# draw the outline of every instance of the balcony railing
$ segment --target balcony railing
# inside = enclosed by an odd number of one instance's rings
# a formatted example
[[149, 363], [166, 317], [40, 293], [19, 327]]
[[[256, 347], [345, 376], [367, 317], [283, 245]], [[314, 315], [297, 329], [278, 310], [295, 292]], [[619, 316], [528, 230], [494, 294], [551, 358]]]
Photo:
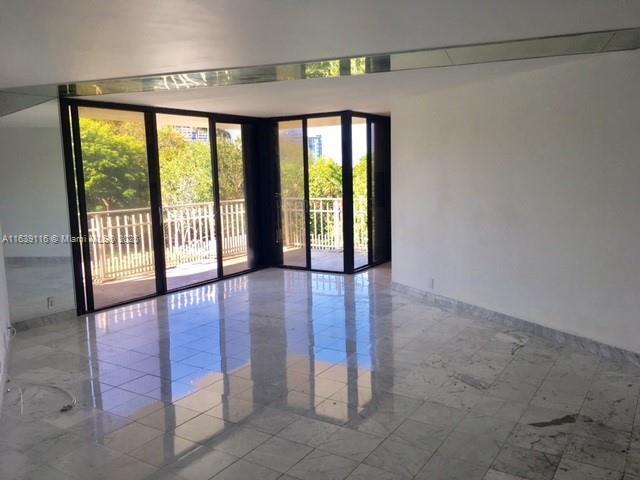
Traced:
[[[103, 283], [139, 275], [144, 276], [154, 272], [154, 261], [151, 213], [149, 208], [88, 212], [92, 275], [94, 283]], [[216, 263], [215, 212], [213, 201], [162, 207], [162, 211], [165, 245], [165, 263], [168, 269], [187, 264]], [[312, 250], [343, 251], [343, 215], [342, 198], [310, 198], [310, 241]], [[247, 254], [247, 225], [245, 201], [241, 199], [220, 202], [222, 254], [225, 259]], [[297, 198], [284, 198], [282, 203], [283, 243], [287, 249], [303, 248], [305, 242], [304, 217], [304, 201]], [[366, 251], [368, 242], [366, 199], [355, 199], [354, 204], [354, 246], [357, 251]]]

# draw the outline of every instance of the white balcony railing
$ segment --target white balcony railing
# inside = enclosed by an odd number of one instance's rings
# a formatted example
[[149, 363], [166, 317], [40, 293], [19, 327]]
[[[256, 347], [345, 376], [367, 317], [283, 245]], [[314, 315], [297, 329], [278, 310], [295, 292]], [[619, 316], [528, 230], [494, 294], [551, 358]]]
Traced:
[[[150, 208], [88, 212], [92, 275], [94, 284], [154, 273], [154, 258]], [[215, 212], [213, 201], [162, 207], [165, 244], [165, 261], [167, 268], [194, 263], [216, 263]], [[312, 249], [339, 251], [343, 250], [342, 222], [343, 218], [342, 198], [311, 198], [310, 203], [310, 236]], [[221, 213], [222, 253], [224, 258], [246, 255], [247, 247], [247, 228], [245, 200], [221, 201]], [[283, 245], [287, 248], [300, 248], [304, 246], [304, 203], [302, 199], [284, 198], [282, 206]], [[354, 241], [356, 251], [367, 251], [367, 226], [366, 199], [355, 199], [354, 204]]]

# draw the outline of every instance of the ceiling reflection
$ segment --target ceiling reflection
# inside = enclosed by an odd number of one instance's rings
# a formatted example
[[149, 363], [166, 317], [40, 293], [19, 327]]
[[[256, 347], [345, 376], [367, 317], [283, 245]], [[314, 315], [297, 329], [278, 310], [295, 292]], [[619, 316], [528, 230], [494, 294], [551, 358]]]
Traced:
[[304, 62], [191, 72], [179, 72], [166, 74], [71, 83], [60, 87], [60, 96], [90, 96], [125, 93], [186, 90], [211, 87], [321, 78], [331, 78], [416, 69], [431, 68], [547, 57], [599, 53], [640, 48], [640, 28], [632, 28], [510, 40], [495, 42], [379, 54], [372, 54]]
[[380, 53], [289, 63], [196, 71], [174, 72], [133, 77], [72, 82], [61, 85], [48, 85], [17, 87], [0, 91], [0, 116], [5, 115], [55, 97], [82, 97], [132, 93], [180, 91], [224, 86], [323, 78], [333, 78], [417, 69], [433, 68], [558, 56], [602, 53], [636, 49], [640, 48], [640, 27], [612, 30], [584, 32], [465, 45], [454, 45], [408, 51]]

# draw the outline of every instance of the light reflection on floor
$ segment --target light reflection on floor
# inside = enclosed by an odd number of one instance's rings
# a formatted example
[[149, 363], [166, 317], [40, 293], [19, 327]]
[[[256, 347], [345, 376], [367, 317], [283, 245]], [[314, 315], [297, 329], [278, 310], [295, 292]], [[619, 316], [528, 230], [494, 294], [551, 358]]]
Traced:
[[[8, 393], [0, 427], [0, 479], [61, 479], [122, 478], [133, 479], [353, 479], [500, 478], [498, 472], [553, 478], [554, 472], [579, 472], [586, 479], [598, 469], [615, 473], [638, 470], [640, 456], [633, 447], [638, 428], [636, 410], [640, 388], [640, 371], [484, 322], [452, 315], [390, 289], [390, 267], [382, 266], [353, 276], [269, 269], [69, 321], [20, 332], [13, 343], [9, 373], [24, 386], [25, 415], [19, 416], [20, 402], [17, 388]], [[29, 382], [59, 386], [74, 393], [80, 404], [67, 414], [57, 411], [68, 399], [60, 391], [33, 385]], [[548, 421], [574, 414], [574, 422], [547, 431], [532, 429], [531, 423]], [[598, 466], [579, 452], [597, 452]], [[610, 440], [607, 445], [595, 444], [604, 434]], [[626, 443], [627, 451], [608, 447]], [[512, 342], [523, 342], [514, 352]]]

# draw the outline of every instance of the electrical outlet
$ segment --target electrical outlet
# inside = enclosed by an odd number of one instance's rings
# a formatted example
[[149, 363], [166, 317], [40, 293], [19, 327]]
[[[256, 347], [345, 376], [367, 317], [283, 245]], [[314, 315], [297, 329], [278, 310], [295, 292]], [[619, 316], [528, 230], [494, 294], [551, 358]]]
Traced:
[[47, 297], [47, 309], [53, 309], [55, 306], [55, 297]]

